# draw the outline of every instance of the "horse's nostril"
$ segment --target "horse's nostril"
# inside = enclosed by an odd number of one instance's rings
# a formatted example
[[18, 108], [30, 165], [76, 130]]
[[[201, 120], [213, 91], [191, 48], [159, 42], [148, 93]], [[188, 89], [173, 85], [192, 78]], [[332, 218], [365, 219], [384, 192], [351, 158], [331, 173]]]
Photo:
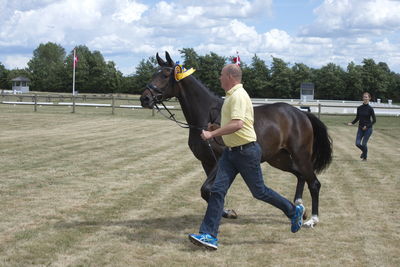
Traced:
[[140, 100], [142, 107], [149, 108], [151, 107], [151, 103], [152, 101], [150, 97], [148, 96], [142, 96], [141, 95]]

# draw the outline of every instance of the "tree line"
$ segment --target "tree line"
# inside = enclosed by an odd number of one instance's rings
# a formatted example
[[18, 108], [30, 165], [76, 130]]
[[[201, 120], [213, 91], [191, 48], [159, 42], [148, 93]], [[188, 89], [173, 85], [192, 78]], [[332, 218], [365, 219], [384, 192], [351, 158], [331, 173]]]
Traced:
[[[373, 59], [365, 58], [360, 66], [351, 61], [344, 70], [340, 65], [330, 63], [320, 68], [312, 68], [302, 63], [290, 64], [279, 58], [273, 56], [269, 60], [269, 64], [255, 54], [249, 63], [241, 62], [241, 66], [243, 73], [243, 83], [250, 96], [256, 98], [287, 98], [298, 99], [300, 95], [300, 84], [306, 82], [315, 84], [315, 99], [359, 100], [364, 91], [370, 92], [374, 99], [379, 98], [383, 100], [391, 99], [396, 102], [400, 102], [400, 74], [391, 71], [387, 64], [383, 62], [376, 63]], [[76, 69], [76, 87], [79, 93], [121, 93], [140, 94], [143, 90], [158, 66], [155, 57], [140, 60], [134, 74], [124, 76], [117, 68], [113, 61], [106, 61], [100, 51], [91, 51], [85, 45], [75, 47], [79, 59]], [[73, 50], [67, 55], [64, 48], [57, 44], [49, 42], [40, 45], [35, 49], [27, 68], [7, 70], [0, 61], [0, 88], [4, 89], [11, 88], [11, 79], [20, 76], [25, 76], [31, 79], [30, 90], [35, 91], [58, 92], [72, 92], [72, 86]], [[219, 95], [224, 95], [224, 91], [220, 88], [219, 77], [222, 67], [227, 63], [233, 62], [234, 58], [223, 57], [211, 52], [205, 55], [200, 55], [192, 48], [184, 48], [179, 51], [183, 60], [182, 64], [187, 68], [193, 67], [197, 70], [194, 74], [202, 83]]]

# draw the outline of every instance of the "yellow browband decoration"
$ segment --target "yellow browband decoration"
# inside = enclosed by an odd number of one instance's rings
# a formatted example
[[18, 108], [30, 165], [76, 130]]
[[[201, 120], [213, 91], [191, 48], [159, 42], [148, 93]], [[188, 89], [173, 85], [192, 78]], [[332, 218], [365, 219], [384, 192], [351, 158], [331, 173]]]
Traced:
[[175, 68], [175, 80], [178, 81], [179, 81], [189, 76], [195, 72], [195, 69], [192, 68], [188, 69], [188, 70], [183, 67], [181, 66], [183, 65], [176, 65]]

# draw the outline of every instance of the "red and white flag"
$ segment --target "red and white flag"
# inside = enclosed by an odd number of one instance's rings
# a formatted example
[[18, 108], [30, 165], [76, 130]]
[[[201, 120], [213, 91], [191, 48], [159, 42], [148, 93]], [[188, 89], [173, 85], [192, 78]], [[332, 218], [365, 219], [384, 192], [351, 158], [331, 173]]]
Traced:
[[236, 65], [240, 66], [241, 63], [240, 62], [239, 52], [237, 50], [236, 52], [237, 56], [233, 58], [234, 62]]
[[74, 52], [73, 65], [74, 69], [75, 68], [77, 64], [78, 60], [78, 56], [76, 55], [76, 51], [74, 48]]

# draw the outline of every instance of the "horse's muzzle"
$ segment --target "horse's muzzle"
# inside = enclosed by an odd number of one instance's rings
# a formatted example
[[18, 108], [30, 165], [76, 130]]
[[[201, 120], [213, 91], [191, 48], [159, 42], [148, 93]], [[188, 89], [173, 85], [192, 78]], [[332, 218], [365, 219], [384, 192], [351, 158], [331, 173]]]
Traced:
[[141, 106], [144, 108], [148, 108], [152, 109], [154, 106], [154, 102], [152, 97], [148, 95], [142, 95], [140, 98]]

